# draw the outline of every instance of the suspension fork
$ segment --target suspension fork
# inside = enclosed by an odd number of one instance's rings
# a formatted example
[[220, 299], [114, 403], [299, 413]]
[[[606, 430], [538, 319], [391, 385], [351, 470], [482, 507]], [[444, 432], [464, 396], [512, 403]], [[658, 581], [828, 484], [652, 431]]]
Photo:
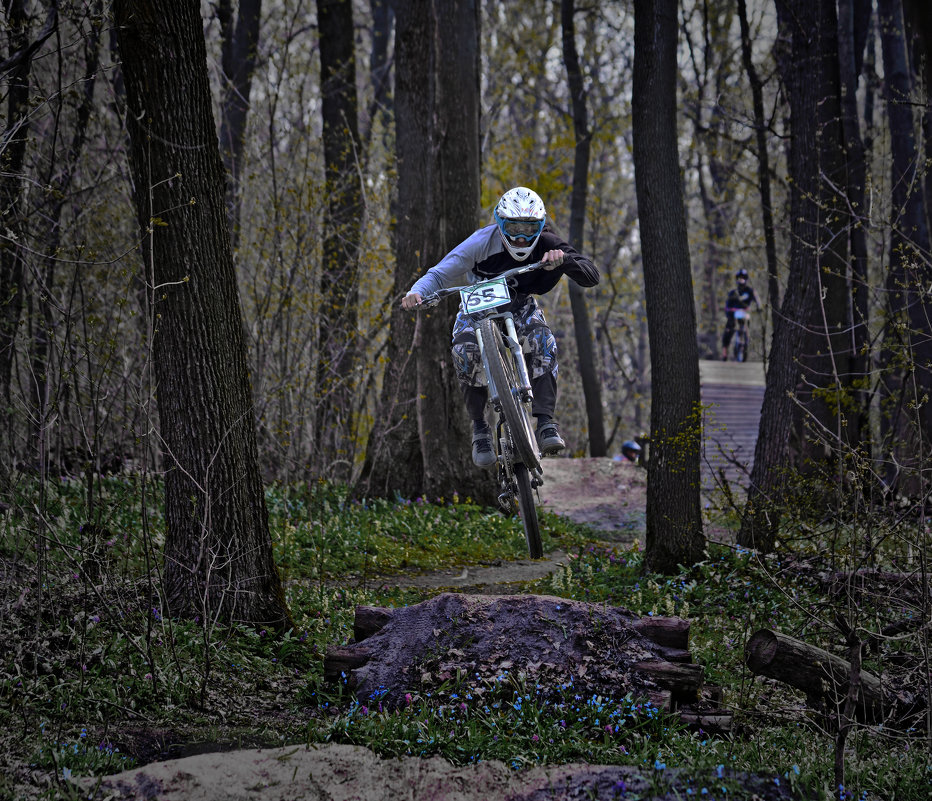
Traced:
[[504, 319], [505, 327], [507, 336], [506, 341], [509, 348], [513, 354], [517, 372], [517, 377], [523, 400], [530, 401], [533, 396], [529, 375], [512, 316], [509, 313]]
[[474, 329], [479, 348], [481, 360], [486, 377], [487, 385], [489, 389], [489, 399], [493, 406], [497, 410], [499, 405], [498, 396], [498, 390], [493, 381], [486, 349], [486, 344], [483, 340], [481, 330], [479, 326], [475, 325]]
[[[494, 317], [502, 320], [504, 324], [503, 340], [512, 354], [517, 373], [516, 379], [522, 400], [529, 402], [533, 397], [529, 374], [518, 338], [512, 315], [508, 312]], [[483, 342], [480, 326], [475, 326], [474, 328], [487, 381], [490, 391], [490, 399], [493, 405], [498, 403], [499, 388], [495, 386], [492, 380], [489, 365], [487, 350], [488, 343]]]

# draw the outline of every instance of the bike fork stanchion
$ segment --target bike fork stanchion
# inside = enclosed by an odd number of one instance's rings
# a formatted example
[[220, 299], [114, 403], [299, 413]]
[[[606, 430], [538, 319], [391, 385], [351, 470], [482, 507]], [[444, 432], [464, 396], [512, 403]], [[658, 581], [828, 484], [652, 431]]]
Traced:
[[518, 381], [520, 385], [518, 388], [522, 394], [522, 399], [528, 402], [532, 400], [533, 396], [531, 386], [530, 378], [525, 361], [514, 323], [513, 317], [509, 314], [504, 320], [508, 341], [507, 343], [513, 354], [517, 373]]
[[487, 376], [487, 382], [489, 398], [488, 399], [494, 409], [499, 402], [498, 391], [491, 378], [491, 372], [489, 368], [489, 358], [486, 349], [488, 343], [484, 343], [480, 329], [477, 325], [474, 329], [477, 341], [485, 375]]

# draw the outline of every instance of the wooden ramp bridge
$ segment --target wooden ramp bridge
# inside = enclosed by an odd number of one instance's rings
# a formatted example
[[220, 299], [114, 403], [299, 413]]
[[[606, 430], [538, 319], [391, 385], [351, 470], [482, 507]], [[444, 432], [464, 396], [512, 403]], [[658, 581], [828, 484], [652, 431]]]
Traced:
[[765, 386], [763, 362], [726, 362], [701, 360], [700, 365], [701, 399], [704, 408], [703, 425], [702, 482], [704, 494], [708, 494], [721, 487], [723, 477], [734, 490], [747, 490], [753, 462]]

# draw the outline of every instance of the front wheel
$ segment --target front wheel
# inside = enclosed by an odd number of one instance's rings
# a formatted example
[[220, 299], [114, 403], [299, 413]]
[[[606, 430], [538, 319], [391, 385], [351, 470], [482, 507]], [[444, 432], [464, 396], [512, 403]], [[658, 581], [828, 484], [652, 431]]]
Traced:
[[748, 340], [748, 332], [746, 326], [742, 326], [736, 334], [734, 352], [735, 361], [740, 362], [746, 361]]
[[491, 320], [482, 320], [479, 329], [488, 362], [490, 382], [494, 385], [503, 414], [509, 430], [509, 439], [514, 459], [538, 470], [540, 466], [539, 453], [533, 428], [530, 421], [531, 415], [530, 404], [518, 398], [518, 382], [512, 354], [506, 345], [498, 328]]
[[524, 530], [530, 558], [539, 559], [543, 557], [542, 543], [536, 504], [529, 471], [525, 464], [517, 463], [513, 465], [517, 488], [519, 511]]

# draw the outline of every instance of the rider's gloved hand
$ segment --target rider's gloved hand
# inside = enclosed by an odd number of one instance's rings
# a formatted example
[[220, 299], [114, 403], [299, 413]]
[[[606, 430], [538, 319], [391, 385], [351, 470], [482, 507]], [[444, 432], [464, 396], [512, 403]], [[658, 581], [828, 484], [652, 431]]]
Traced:
[[421, 303], [422, 299], [421, 294], [414, 292], [406, 295], [402, 301], [402, 307], [407, 310], [415, 308]]
[[545, 270], [550, 271], [561, 265], [565, 258], [565, 252], [559, 249], [548, 251], [542, 256], [541, 261], [542, 268]]

